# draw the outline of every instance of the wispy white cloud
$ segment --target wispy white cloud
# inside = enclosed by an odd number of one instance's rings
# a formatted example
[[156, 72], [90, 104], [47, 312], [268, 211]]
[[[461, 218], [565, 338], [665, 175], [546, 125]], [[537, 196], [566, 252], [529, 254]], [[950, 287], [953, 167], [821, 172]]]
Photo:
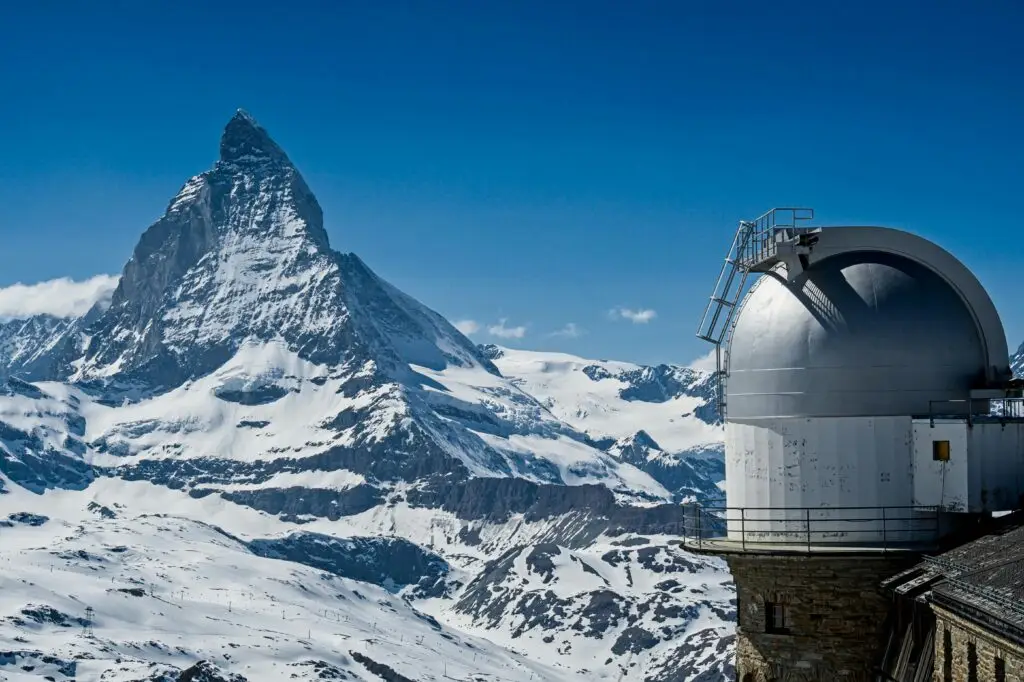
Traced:
[[454, 321], [453, 325], [463, 334], [468, 336], [476, 333], [481, 329], [481, 325], [477, 321], [469, 319]]
[[657, 312], [652, 309], [632, 309], [624, 307], [617, 307], [609, 310], [609, 317], [614, 320], [626, 320], [636, 324], [645, 324], [657, 317]]
[[569, 322], [562, 328], [551, 333], [550, 335], [553, 336], [569, 338], [577, 338], [585, 333], [585, 330], [581, 329], [578, 325], [572, 322]]
[[526, 327], [521, 325], [512, 327], [506, 326], [507, 319], [502, 317], [497, 324], [489, 326], [487, 331], [491, 335], [499, 338], [508, 339], [520, 339], [524, 337], [526, 333]]
[[717, 370], [716, 349], [712, 348], [709, 352], [693, 361], [689, 364], [689, 368], [702, 371], [713, 372]]
[[120, 277], [112, 275], [97, 275], [83, 281], [75, 281], [67, 277], [31, 284], [17, 283], [0, 289], [0, 320], [25, 318], [41, 314], [47, 314], [62, 318], [83, 316], [96, 302], [109, 301]]

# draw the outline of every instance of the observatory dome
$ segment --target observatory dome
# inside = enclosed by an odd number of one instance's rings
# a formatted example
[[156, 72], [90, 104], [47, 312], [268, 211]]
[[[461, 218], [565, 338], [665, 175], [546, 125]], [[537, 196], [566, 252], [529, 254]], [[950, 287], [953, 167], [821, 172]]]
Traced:
[[741, 305], [729, 343], [727, 392], [728, 420], [813, 417], [928, 415], [932, 401], [967, 399], [970, 389], [985, 378], [987, 354], [972, 309], [946, 280], [930, 268], [898, 254], [867, 250], [837, 253], [816, 262], [790, 282], [783, 264], [759, 278]]

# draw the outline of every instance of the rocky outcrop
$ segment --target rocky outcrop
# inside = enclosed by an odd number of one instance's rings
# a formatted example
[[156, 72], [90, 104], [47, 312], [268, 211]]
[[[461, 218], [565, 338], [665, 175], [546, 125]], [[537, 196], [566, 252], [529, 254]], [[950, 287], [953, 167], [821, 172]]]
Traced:
[[[274, 514], [280, 514], [290, 518], [308, 516], [313, 516], [336, 520], [342, 517], [356, 515], [373, 508], [384, 501], [384, 496], [378, 488], [367, 484], [361, 484], [342, 491], [304, 487], [278, 488], [267, 488], [252, 490], [230, 490], [219, 492], [222, 497], [230, 501]], [[194, 489], [189, 493], [197, 497], [208, 491]]]
[[[706, 671], [710, 675], [702, 679], [721, 682], [725, 679], [717, 663], [727, 656], [728, 642], [721, 646], [721, 629], [709, 625], [729, 622], [735, 615], [730, 590], [711, 590], [707, 581], [695, 586], [693, 577], [707, 575], [707, 561], [689, 556], [677, 549], [655, 546], [616, 549], [601, 557], [549, 544], [513, 548], [489, 563], [463, 591], [453, 610], [471, 619], [476, 626], [486, 629], [508, 629], [512, 639], [541, 642], [550, 647], [571, 647], [578, 638], [601, 642], [611, 659], [628, 660], [636, 656], [647, 656], [649, 671], [645, 680], [663, 682], [691, 679]], [[690, 677], [678, 677], [678, 666], [687, 671]], [[623, 589], [620, 585], [623, 580], [635, 589]]]
[[239, 674], [229, 673], [224, 671], [214, 664], [206, 660], [201, 660], [192, 666], [185, 669], [180, 672], [177, 678], [177, 682], [247, 682], [247, 678]]
[[356, 651], [351, 651], [350, 653], [353, 659], [361, 664], [374, 675], [387, 682], [416, 682], [416, 681], [397, 672], [386, 664], [380, 663], [361, 653]]
[[417, 586], [418, 592], [435, 594], [438, 590], [443, 591], [443, 581], [451, 569], [443, 559], [403, 539], [378, 537], [340, 538], [314, 533], [296, 533], [280, 539], [264, 539], [249, 541], [248, 546], [253, 553], [261, 557], [284, 559], [316, 568], [339, 576], [376, 584], [391, 590], [398, 590], [408, 586]]

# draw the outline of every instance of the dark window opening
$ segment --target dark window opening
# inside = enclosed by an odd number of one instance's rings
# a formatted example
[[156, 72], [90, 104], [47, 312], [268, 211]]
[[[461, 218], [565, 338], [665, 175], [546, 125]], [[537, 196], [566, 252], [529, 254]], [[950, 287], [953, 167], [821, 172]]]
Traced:
[[952, 642], [950, 630], [945, 627], [943, 635], [943, 682], [952, 682]]
[[933, 446], [933, 461], [949, 461], [950, 457], [950, 441], [946, 440], [935, 440], [932, 442]]
[[791, 617], [788, 605], [780, 602], [765, 602], [766, 624], [766, 632], [777, 634], [789, 634], [791, 625]]
[[1004, 658], [996, 657], [994, 663], [994, 668], [995, 682], [1006, 682], [1005, 662]]
[[968, 643], [967, 661], [968, 667], [968, 673], [967, 678], [968, 682], [978, 682], [978, 662], [976, 646], [974, 643]]

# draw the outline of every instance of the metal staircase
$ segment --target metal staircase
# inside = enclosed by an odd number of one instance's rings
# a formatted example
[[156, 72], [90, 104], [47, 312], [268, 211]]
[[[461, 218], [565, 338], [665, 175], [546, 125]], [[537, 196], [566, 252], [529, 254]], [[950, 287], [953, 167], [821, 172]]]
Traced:
[[812, 208], [774, 208], [752, 221], [740, 221], [729, 251], [726, 257], [697, 331], [697, 337], [715, 345], [718, 406], [721, 419], [725, 420], [725, 381], [728, 365], [728, 349], [723, 347], [734, 320], [734, 315], [744, 291], [749, 274], [769, 271], [787, 255], [796, 251], [779, 246], [803, 243], [805, 236], [818, 230], [805, 224], [815, 216]]

